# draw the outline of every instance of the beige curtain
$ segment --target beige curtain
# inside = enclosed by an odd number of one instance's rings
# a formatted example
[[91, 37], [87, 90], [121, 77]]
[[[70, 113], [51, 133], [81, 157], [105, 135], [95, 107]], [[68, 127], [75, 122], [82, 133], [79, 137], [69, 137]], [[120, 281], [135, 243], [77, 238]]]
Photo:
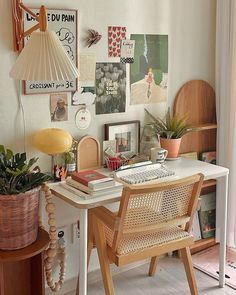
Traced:
[[[227, 245], [236, 247], [236, 0], [217, 0], [217, 7], [216, 32], [216, 91], [217, 113], [218, 130], [217, 139], [218, 140], [217, 144], [218, 164], [230, 168], [229, 183], [228, 210]], [[220, 207], [216, 215], [220, 216]], [[217, 199], [221, 198], [219, 191], [217, 197]]]

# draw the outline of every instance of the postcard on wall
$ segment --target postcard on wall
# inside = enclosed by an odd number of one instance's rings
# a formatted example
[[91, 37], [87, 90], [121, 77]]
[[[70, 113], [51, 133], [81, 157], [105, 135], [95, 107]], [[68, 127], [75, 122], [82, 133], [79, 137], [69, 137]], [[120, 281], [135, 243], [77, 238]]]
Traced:
[[84, 105], [88, 106], [94, 104], [95, 98], [96, 97], [95, 92], [95, 87], [91, 87], [87, 86], [88, 87], [80, 87], [77, 92], [73, 93], [73, 94], [71, 97], [71, 105], [75, 106], [80, 105]]
[[108, 29], [108, 56], [111, 57], [120, 57], [121, 53], [121, 41], [126, 38], [126, 27], [116, 26], [109, 26]]
[[126, 102], [126, 65], [121, 63], [109, 63], [103, 62], [105, 63], [96, 63], [96, 100], [95, 104], [96, 108], [96, 115], [101, 114], [118, 113], [125, 112]]
[[134, 63], [131, 64], [130, 69], [131, 97], [130, 104], [145, 104], [162, 102], [167, 100], [168, 74], [168, 35], [156, 35], [136, 34], [131, 35], [131, 39], [135, 41], [134, 58]]
[[121, 41], [121, 56], [120, 61], [123, 63], [133, 63], [134, 61], [134, 51], [135, 41], [133, 40], [128, 40], [126, 39]]
[[68, 104], [67, 93], [57, 93], [55, 94], [51, 94], [50, 97], [50, 105], [51, 121], [67, 121], [68, 119]]
[[[72, 62], [77, 66], [78, 62], [77, 47], [78, 49], [77, 30], [77, 10], [67, 9], [47, 9], [48, 27], [50, 31], [55, 31], [67, 52]], [[77, 78], [69, 81], [26, 81], [24, 84], [25, 94], [33, 94], [59, 92], [68, 92], [77, 90]], [[24, 19], [24, 29], [26, 30], [30, 28], [36, 24], [36, 21], [26, 11]], [[31, 9], [34, 13], [38, 14], [38, 9]], [[26, 45], [29, 36], [24, 39]]]
[[85, 87], [90, 86], [90, 87], [95, 85], [95, 76], [96, 62], [96, 58], [95, 54], [80, 54], [80, 62], [79, 71], [80, 69], [79, 83], [81, 87]]

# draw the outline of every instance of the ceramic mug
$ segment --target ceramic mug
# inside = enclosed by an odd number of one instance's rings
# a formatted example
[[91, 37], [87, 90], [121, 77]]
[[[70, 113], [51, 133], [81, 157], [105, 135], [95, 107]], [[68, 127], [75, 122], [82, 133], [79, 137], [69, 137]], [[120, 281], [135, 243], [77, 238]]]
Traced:
[[168, 154], [168, 151], [162, 148], [151, 148], [151, 161], [154, 163], [163, 163], [165, 160]]

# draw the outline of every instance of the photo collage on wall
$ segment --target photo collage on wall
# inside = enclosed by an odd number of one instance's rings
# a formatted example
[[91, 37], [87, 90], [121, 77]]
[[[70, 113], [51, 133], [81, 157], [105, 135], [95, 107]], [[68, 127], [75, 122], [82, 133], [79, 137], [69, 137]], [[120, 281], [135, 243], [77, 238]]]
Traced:
[[[168, 75], [168, 35], [134, 34], [127, 36], [127, 26], [108, 25], [106, 38], [99, 33], [99, 28], [92, 28], [87, 30], [87, 37], [84, 41], [84, 47], [91, 47], [100, 46], [101, 43], [107, 42], [107, 52], [108, 60], [99, 61], [95, 53], [88, 51], [83, 51], [79, 56], [77, 51], [78, 45], [77, 27], [78, 25], [78, 12], [75, 10], [53, 9], [48, 9], [48, 22], [50, 30], [54, 30], [68, 53], [72, 62], [79, 66], [80, 74], [78, 80], [58, 82], [32, 81], [27, 81], [24, 88], [26, 94], [47, 93], [52, 93], [50, 97], [50, 107], [51, 121], [61, 121], [68, 120], [68, 103], [66, 94], [58, 96], [57, 93], [67, 92], [71, 92], [71, 105], [79, 107], [83, 105], [89, 106], [95, 103], [95, 115], [105, 114], [122, 113], [126, 111], [126, 81], [127, 69], [129, 70], [130, 80], [130, 105], [155, 103], [166, 101], [167, 97]], [[26, 13], [24, 23], [26, 29], [32, 26], [34, 21], [30, 15]], [[126, 64], [130, 65], [126, 70]]]

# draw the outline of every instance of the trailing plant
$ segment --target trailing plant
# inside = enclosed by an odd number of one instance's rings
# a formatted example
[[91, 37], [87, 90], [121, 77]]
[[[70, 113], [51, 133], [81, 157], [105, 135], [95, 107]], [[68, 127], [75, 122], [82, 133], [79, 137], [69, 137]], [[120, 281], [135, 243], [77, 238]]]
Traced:
[[5, 195], [16, 194], [23, 193], [34, 188], [51, 179], [51, 176], [45, 174], [40, 172], [39, 169], [31, 169], [32, 166], [37, 162], [38, 158], [32, 158], [27, 163], [26, 153], [18, 153], [14, 154], [10, 149], [5, 149], [4, 145], [0, 145], [0, 194]]
[[167, 112], [164, 119], [156, 118], [146, 109], [145, 110], [145, 111], [151, 120], [152, 121], [146, 125], [149, 125], [154, 129], [156, 133], [160, 135], [161, 138], [175, 139], [180, 138], [187, 132], [190, 127], [187, 123], [187, 116], [185, 116], [181, 117], [176, 114], [175, 115], [171, 115], [170, 110], [169, 108]]

